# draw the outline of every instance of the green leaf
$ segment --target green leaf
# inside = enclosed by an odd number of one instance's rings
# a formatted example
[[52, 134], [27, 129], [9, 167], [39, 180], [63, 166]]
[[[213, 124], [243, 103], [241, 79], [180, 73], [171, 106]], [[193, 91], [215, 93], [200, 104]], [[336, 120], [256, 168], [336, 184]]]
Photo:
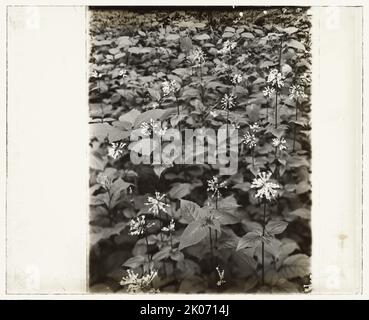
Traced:
[[181, 37], [177, 34], [170, 34], [165, 36], [166, 40], [171, 41], [175, 41], [179, 39]]
[[293, 210], [290, 214], [295, 216], [300, 217], [300, 218], [309, 220], [311, 215], [310, 210], [305, 208], [298, 208], [300, 209]]
[[161, 99], [161, 95], [160, 91], [152, 88], [149, 88], [147, 89], [150, 95], [154, 100], [159, 101]]
[[239, 241], [237, 246], [236, 251], [246, 248], [256, 248], [260, 243], [261, 245], [261, 235], [259, 232], [255, 231], [251, 231], [242, 237]]
[[259, 281], [257, 277], [253, 275], [252, 275], [245, 281], [244, 288], [244, 292], [246, 292], [246, 293], [250, 291], [254, 288], [255, 288]]
[[200, 34], [193, 37], [194, 40], [202, 41], [205, 40], [209, 40], [210, 38], [210, 36], [206, 34]]
[[305, 46], [300, 42], [294, 39], [289, 39], [291, 40], [288, 40], [287, 44], [288, 46], [301, 51], [305, 51]]
[[311, 187], [309, 183], [306, 181], [302, 181], [296, 185], [296, 194], [302, 194], [307, 192], [310, 191]]
[[266, 226], [266, 230], [269, 234], [274, 235], [282, 233], [287, 227], [288, 225], [288, 223], [284, 221], [269, 221], [267, 225]]
[[154, 255], [152, 259], [155, 261], [160, 261], [169, 258], [171, 249], [170, 247], [164, 247], [164, 248], [155, 254]]
[[199, 277], [197, 276], [193, 276], [195, 277], [183, 279], [181, 283], [178, 292], [185, 293], [195, 294], [196, 293], [201, 293], [205, 292], [206, 288], [207, 287], [205, 282]]
[[310, 260], [308, 256], [304, 254], [298, 254], [287, 257], [284, 261], [280, 269], [279, 270], [279, 274], [284, 278], [288, 279], [292, 279], [298, 277], [303, 277], [309, 274], [310, 272]]
[[129, 52], [133, 54], [144, 54], [149, 53], [153, 51], [153, 48], [147, 47], [132, 47], [128, 49], [128, 53]]
[[285, 28], [282, 30], [290, 35], [297, 32], [299, 29], [295, 27], [288, 27], [286, 28]]
[[165, 112], [165, 110], [161, 109], [156, 109], [152, 110], [149, 110], [139, 115], [136, 119], [134, 125], [135, 128], [139, 128], [142, 123], [145, 122], [150, 123], [150, 120], [158, 120], [162, 117]]
[[95, 169], [93, 170], [103, 171], [107, 163], [107, 162], [106, 158], [104, 158], [97, 153], [91, 151], [89, 165], [90, 163], [90, 168]]
[[134, 124], [137, 118], [141, 113], [141, 112], [136, 109], [131, 109], [130, 111], [124, 114], [119, 117], [119, 121], [127, 122], [131, 123], [131, 127]]
[[123, 265], [125, 267], [126, 267], [134, 269], [141, 266], [141, 265], [145, 264], [146, 260], [147, 260], [144, 256], [138, 255], [127, 260]]
[[232, 189], [238, 189], [246, 192], [250, 190], [251, 185], [252, 184], [248, 182], [244, 182], [242, 183], [238, 183], [233, 186]]
[[190, 193], [192, 189], [192, 185], [189, 183], [179, 183], [175, 185], [174, 185], [168, 193], [171, 198], [174, 199], [180, 199], [186, 196]]
[[206, 238], [207, 234], [207, 227], [202, 226], [202, 224], [198, 221], [193, 221], [185, 228], [180, 238], [180, 241], [179, 250], [181, 250], [187, 247], [192, 246], [202, 241], [202, 240]]
[[183, 218], [188, 222], [189, 222], [193, 221], [196, 216], [197, 218], [197, 212], [200, 208], [201, 207], [197, 204], [191, 201], [190, 201], [182, 199], [180, 201], [180, 209], [182, 217]]
[[230, 38], [234, 36], [234, 33], [230, 32], [225, 32], [224, 34], [223, 32], [222, 38]]
[[91, 233], [90, 234], [90, 245], [92, 246], [99, 242], [100, 240], [109, 238], [113, 235], [117, 235], [118, 234], [126, 227], [127, 223], [125, 222], [120, 222], [113, 227], [105, 228], [101, 227], [97, 227], [95, 226], [90, 228]]

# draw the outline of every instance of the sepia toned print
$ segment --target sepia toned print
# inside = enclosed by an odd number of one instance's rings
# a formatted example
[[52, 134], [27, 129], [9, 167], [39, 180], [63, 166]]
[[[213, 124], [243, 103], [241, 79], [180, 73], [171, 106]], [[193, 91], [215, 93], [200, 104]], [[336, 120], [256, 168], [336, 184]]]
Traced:
[[90, 244], [89, 279], [91, 292], [133, 293], [306, 293], [310, 291], [311, 230], [310, 226], [311, 194], [310, 174], [311, 148], [310, 136], [311, 88], [311, 26], [309, 8], [219, 8], [148, 8], [91, 8], [89, 22], [90, 41], [89, 64], [90, 188]]

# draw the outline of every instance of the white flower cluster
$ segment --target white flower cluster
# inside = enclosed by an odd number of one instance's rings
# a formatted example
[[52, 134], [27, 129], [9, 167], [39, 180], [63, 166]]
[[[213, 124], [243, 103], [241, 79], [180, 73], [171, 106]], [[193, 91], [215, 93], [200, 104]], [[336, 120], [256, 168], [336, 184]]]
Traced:
[[267, 86], [266, 86], [263, 91], [264, 96], [268, 97], [266, 98], [271, 98], [275, 92], [275, 89], [273, 87]]
[[227, 282], [224, 279], [224, 273], [225, 271], [219, 268], [221, 267], [217, 266], [216, 268], [217, 274], [218, 272], [219, 279], [216, 284], [218, 285], [216, 286], [220, 286], [225, 283]]
[[242, 82], [243, 78], [241, 74], [234, 74], [231, 80], [231, 81], [234, 85], [238, 84]]
[[195, 66], [199, 66], [203, 63], [205, 62], [205, 55], [202, 49], [197, 48], [197, 49], [192, 50], [190, 56], [189, 54], [189, 59], [194, 65]]
[[124, 147], [126, 146], [126, 143], [118, 142], [113, 142], [115, 143], [110, 143], [108, 147], [108, 156], [109, 156], [116, 160], [122, 156], [124, 151]]
[[255, 124], [250, 125], [250, 130], [253, 132], [255, 132], [259, 130], [260, 128], [259, 124], [257, 123], [253, 123]]
[[164, 96], [167, 96], [179, 90], [179, 88], [177, 82], [175, 80], [167, 81], [167, 80], [162, 83], [162, 89]]
[[102, 76], [103, 75], [96, 70], [93, 70], [92, 73], [91, 73], [94, 78], [101, 78]]
[[292, 99], [297, 100], [304, 99], [308, 96], [304, 93], [304, 90], [302, 86], [298, 85], [292, 85], [289, 90], [290, 93], [289, 98]]
[[254, 133], [252, 132], [246, 132], [243, 137], [243, 143], [246, 144], [247, 147], [251, 149], [252, 148], [256, 147], [257, 143], [257, 139]]
[[271, 84], [272, 86], [276, 86], [279, 88], [283, 87], [284, 85], [283, 77], [281, 73], [276, 69], [272, 69], [269, 74], [268, 77], [267, 82]]
[[153, 197], [149, 196], [147, 200], [149, 201], [144, 204], [150, 206], [149, 211], [150, 212], [154, 214], [152, 215], [158, 215], [160, 212], [160, 210], [164, 212], [167, 212], [166, 207], [170, 206], [164, 202], [165, 194], [160, 194], [159, 192], [155, 192], [155, 197]]
[[98, 175], [96, 179], [96, 182], [100, 184], [104, 189], [109, 190], [111, 188], [112, 182], [110, 178], [102, 173], [98, 174]]
[[285, 138], [281, 137], [283, 138], [278, 139], [280, 138], [273, 138], [272, 143], [273, 146], [277, 148], [281, 151], [286, 150], [287, 148], [286, 142]]
[[231, 109], [235, 106], [235, 102], [236, 96], [235, 96], [232, 94], [224, 94], [223, 98], [221, 100], [221, 107], [224, 109], [230, 110]]
[[222, 49], [218, 51], [220, 54], [225, 55], [230, 54], [233, 49], [237, 46], [237, 44], [236, 42], [227, 40], [223, 45]]
[[270, 177], [272, 176], [272, 172], [259, 172], [257, 177], [252, 181], [251, 188], [256, 189], [257, 189], [257, 191], [255, 197], [258, 198], [265, 199], [270, 201], [276, 198], [277, 194], [278, 194], [277, 189], [279, 189], [282, 187], [278, 184], [270, 181]]
[[151, 118], [149, 123], [145, 122], [141, 123], [140, 127], [141, 129], [141, 133], [145, 136], [150, 136], [152, 133], [158, 136], [164, 136], [166, 132], [167, 128], [165, 125], [163, 127], [160, 121], [155, 121], [152, 119]]
[[225, 181], [221, 182], [220, 183], [218, 177], [214, 176], [213, 179], [207, 181], [208, 185], [207, 191], [211, 191], [212, 193], [212, 198], [220, 198], [221, 196], [221, 194], [219, 190], [221, 188], [227, 188], [226, 182]]
[[142, 235], [145, 231], [148, 228], [154, 225], [155, 224], [154, 222], [147, 224], [146, 223], [145, 216], [143, 215], [136, 218], [132, 218], [129, 222], [129, 228], [130, 226], [129, 235], [135, 236], [133, 235]]
[[175, 223], [174, 219], [171, 219], [170, 224], [169, 223], [168, 227], [163, 227], [161, 230], [165, 232], [169, 232], [173, 233], [175, 230]]
[[118, 74], [119, 76], [125, 78], [123, 77], [127, 77], [127, 70], [123, 69], [121, 69]]
[[158, 274], [157, 270], [151, 270], [149, 274], [144, 275], [140, 278], [138, 274], [133, 272], [132, 270], [127, 270], [128, 275], [122, 278], [120, 282], [121, 287], [122, 286], [128, 286], [127, 288], [127, 292], [130, 293], [141, 293], [148, 292], [152, 293], [159, 292], [151, 287], [152, 282], [157, 275]]

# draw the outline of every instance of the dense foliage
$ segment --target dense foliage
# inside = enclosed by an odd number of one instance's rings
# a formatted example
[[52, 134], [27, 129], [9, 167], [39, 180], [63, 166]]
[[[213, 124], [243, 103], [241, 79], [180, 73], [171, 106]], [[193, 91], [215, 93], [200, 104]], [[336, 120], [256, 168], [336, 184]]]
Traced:
[[[310, 216], [311, 201], [310, 196], [310, 20], [305, 8], [277, 8], [221, 11], [153, 11], [137, 12], [130, 10], [92, 11], [90, 25], [90, 64], [89, 87], [91, 160], [90, 165], [90, 283], [92, 291], [133, 292], [173, 292], [192, 293], [215, 292], [306, 292], [309, 286], [311, 243]], [[141, 142], [130, 141], [132, 129], [146, 130], [150, 136], [157, 130], [162, 133], [168, 128], [217, 129], [224, 125], [238, 130], [238, 172], [232, 175], [219, 175], [219, 164], [133, 164], [129, 155], [138, 150]]]

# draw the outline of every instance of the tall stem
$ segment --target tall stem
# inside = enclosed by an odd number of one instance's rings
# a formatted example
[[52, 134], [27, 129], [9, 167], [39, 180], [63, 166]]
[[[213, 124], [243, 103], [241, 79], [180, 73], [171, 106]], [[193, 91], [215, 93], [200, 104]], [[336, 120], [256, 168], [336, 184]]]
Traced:
[[[217, 230], [215, 230], [215, 245], [214, 243], [215, 250], [217, 250], [218, 234]], [[217, 211], [218, 208], [218, 197], [216, 197], [215, 200], [215, 207]]]
[[211, 229], [209, 226], [209, 238], [210, 242], [211, 258], [211, 263], [213, 269], [214, 267], [214, 258], [213, 245], [212, 236]]
[[[265, 269], [264, 262], [264, 241], [262, 241], [262, 281], [261, 281], [263, 286], [264, 284]], [[262, 235], [264, 238], [265, 233], [266, 217], [266, 202], [264, 201], [263, 219], [263, 228]]]
[[[276, 95], [275, 112], [275, 127], [277, 130], [278, 126], [278, 90], [279, 88], [278, 83], [277, 81], [276, 88]], [[283, 39], [281, 38], [280, 46], [279, 51], [279, 59], [278, 72], [281, 72], [281, 65], [282, 53], [282, 49]]]
[[278, 87], [276, 90], [275, 97], [276, 95], [275, 108], [275, 127], [277, 130], [278, 126]]
[[292, 151], [294, 152], [295, 150], [296, 134], [296, 128], [297, 124], [296, 123], [298, 119], [298, 101], [296, 101], [296, 105], [295, 120], [296, 122], [294, 124], [294, 134], [293, 143], [293, 147]]
[[145, 231], [145, 237], [147, 253], [148, 260], [149, 262], [149, 267], [151, 263], [151, 258], [149, 252], [149, 246], [147, 234]]

